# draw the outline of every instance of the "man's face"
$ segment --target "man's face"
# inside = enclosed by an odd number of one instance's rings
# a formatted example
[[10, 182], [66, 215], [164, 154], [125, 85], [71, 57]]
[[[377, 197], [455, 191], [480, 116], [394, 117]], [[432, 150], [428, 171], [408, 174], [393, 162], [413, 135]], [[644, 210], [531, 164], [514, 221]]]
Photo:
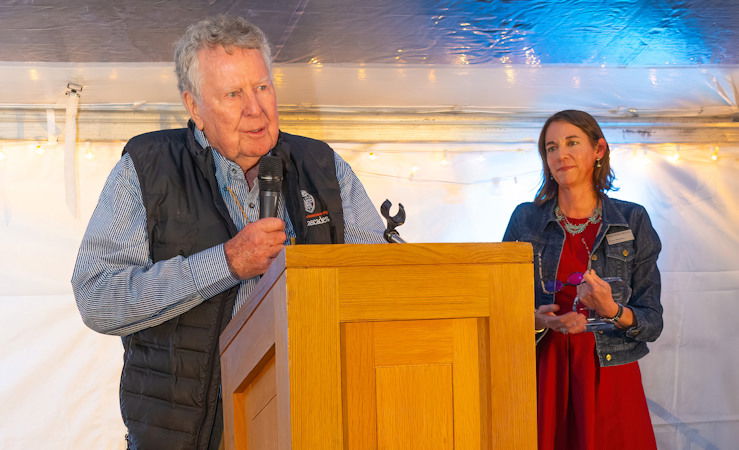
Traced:
[[256, 49], [231, 48], [230, 55], [221, 45], [213, 48], [205, 48], [198, 51], [200, 99], [189, 92], [183, 93], [183, 100], [196, 126], [204, 132], [210, 144], [214, 147], [226, 158], [235, 162], [245, 171], [255, 165], [261, 157], [274, 147], [278, 139], [279, 127], [276, 97], [270, 74], [260, 51]]

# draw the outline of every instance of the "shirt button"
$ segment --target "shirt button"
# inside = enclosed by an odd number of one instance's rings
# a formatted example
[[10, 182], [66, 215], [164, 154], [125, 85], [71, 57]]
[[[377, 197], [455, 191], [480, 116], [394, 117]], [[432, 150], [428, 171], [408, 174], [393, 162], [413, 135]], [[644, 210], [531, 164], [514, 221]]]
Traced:
[[622, 253], [624, 257], [628, 256], [629, 255], [629, 251], [627, 250], [623, 250], [623, 252]]
[[598, 256], [596, 255], [592, 255], [591, 258], [592, 261], [596, 261], [598, 260]]
[[612, 355], [611, 354], [607, 354], [606, 356], [606, 360], [609, 361], [611, 361], [612, 357]]
[[255, 208], [255, 204], [254, 202], [250, 202], [248, 206], [249, 206], [249, 208], [253, 209]]

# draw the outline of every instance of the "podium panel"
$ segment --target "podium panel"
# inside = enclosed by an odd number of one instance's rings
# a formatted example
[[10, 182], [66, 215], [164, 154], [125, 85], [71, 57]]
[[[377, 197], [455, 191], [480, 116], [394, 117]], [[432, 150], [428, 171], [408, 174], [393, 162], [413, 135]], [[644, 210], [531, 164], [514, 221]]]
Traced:
[[503, 244], [430, 244], [295, 246], [286, 248], [260, 281], [248, 301], [220, 337], [226, 447], [232, 449], [536, 449], [535, 345], [533, 333], [533, 283], [532, 254], [530, 244], [507, 243]]
[[487, 336], [486, 325], [482, 319], [458, 319], [353, 323], [343, 325], [342, 342], [344, 402], [345, 433], [350, 449], [426, 448], [430, 449], [477, 448], [489, 448], [486, 427], [489, 406], [487, 397], [482, 395], [490, 381], [486, 356], [487, 346], [478, 336]]

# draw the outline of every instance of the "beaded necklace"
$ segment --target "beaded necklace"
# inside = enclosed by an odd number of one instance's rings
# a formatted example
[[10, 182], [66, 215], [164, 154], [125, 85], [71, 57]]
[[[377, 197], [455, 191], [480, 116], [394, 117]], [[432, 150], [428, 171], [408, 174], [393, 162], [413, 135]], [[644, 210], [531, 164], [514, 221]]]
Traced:
[[563, 213], [558, 204], [554, 210], [555, 217], [564, 227], [567, 232], [572, 235], [576, 235], [582, 233], [590, 223], [595, 224], [600, 223], [602, 219], [602, 209], [600, 205], [597, 206], [587, 221], [581, 224], [572, 224]]

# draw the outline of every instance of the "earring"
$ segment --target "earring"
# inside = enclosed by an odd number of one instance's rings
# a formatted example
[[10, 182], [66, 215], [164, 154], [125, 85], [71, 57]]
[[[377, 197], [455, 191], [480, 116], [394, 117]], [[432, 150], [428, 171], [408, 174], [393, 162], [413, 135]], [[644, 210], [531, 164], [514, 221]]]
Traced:
[[595, 167], [597, 168], [601, 168], [602, 166], [601, 159], [596, 159], [596, 162]]

